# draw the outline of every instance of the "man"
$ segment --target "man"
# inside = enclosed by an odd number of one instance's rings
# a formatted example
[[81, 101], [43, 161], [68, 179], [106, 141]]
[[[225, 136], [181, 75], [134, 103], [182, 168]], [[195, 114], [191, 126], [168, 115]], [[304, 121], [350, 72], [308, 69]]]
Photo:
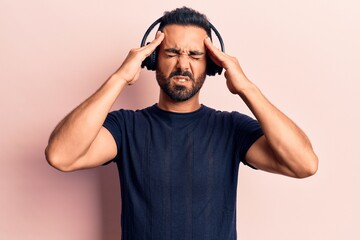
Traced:
[[[118, 70], [92, 95], [61, 121], [51, 135], [46, 151], [47, 160], [53, 166], [62, 171], [71, 171], [99, 166], [114, 160], [117, 164], [120, 176], [122, 199], [122, 229], [123, 239], [236, 239], [236, 192], [238, 168], [240, 161], [254, 168], [298, 178], [308, 177], [316, 172], [318, 160], [307, 137], [294, 123], [267, 100], [260, 91], [244, 74], [237, 59], [215, 48], [209, 38], [210, 26], [205, 16], [191, 9], [184, 7], [165, 13], [158, 33], [151, 43], [143, 47], [132, 49]], [[121, 110], [108, 113], [116, 99], [126, 86], [133, 84], [138, 80], [142, 62], [155, 51], [157, 52], [156, 67], [156, 78], [160, 87], [160, 94], [158, 103], [145, 109], [137, 111]], [[209, 60], [224, 69], [227, 86], [230, 92], [239, 96], [248, 106], [257, 120], [236, 112], [223, 112], [212, 109], [200, 104], [199, 91], [205, 80]]]

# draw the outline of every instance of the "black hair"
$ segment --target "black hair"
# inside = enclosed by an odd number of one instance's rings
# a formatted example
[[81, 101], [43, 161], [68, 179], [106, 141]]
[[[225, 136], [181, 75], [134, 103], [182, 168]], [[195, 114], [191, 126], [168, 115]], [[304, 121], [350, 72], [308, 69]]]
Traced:
[[177, 8], [171, 11], [166, 11], [163, 16], [158, 30], [162, 31], [165, 26], [168, 25], [173, 24], [189, 26], [196, 26], [204, 29], [209, 37], [211, 38], [211, 27], [207, 18], [205, 15], [197, 11], [190, 8], [183, 6], [185, 7], [179, 8]]

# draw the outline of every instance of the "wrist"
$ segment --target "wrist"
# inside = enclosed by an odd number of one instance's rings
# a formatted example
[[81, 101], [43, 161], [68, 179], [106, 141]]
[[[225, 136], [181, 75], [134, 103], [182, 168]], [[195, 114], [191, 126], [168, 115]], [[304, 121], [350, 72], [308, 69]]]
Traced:
[[111, 75], [109, 79], [109, 81], [113, 82], [122, 86], [129, 85], [129, 84], [123, 77], [116, 73], [115, 73]]
[[248, 99], [259, 91], [258, 87], [254, 84], [252, 82], [248, 81], [247, 84], [242, 85], [242, 86], [237, 92], [237, 93], [244, 101], [248, 100]]

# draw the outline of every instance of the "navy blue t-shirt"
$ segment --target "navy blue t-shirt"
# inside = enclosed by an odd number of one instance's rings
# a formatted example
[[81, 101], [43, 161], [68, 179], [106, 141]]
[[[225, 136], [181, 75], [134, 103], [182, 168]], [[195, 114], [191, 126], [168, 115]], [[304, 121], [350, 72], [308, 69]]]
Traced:
[[236, 193], [239, 162], [245, 163], [245, 154], [249, 148], [263, 133], [257, 121], [245, 115], [235, 112], [220, 112], [202, 105], [199, 110], [189, 113], [176, 113], [164, 111], [154, 105], [145, 109], [136, 111], [128, 110], [122, 110], [111, 112], [106, 119], [104, 125], [112, 134], [117, 144], [117, 155], [114, 160], [117, 164], [120, 177], [122, 204], [122, 214], [121, 219], [123, 240], [196, 240], [236, 240]]

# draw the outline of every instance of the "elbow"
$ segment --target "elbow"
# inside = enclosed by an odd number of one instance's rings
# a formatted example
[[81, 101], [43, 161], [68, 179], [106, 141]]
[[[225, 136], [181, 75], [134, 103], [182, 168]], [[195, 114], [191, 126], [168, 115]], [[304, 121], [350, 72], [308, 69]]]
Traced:
[[47, 146], [45, 150], [45, 157], [49, 165], [58, 170], [62, 172], [68, 172], [75, 171], [69, 165], [65, 164], [64, 163], [63, 158], [58, 154], [51, 151], [49, 146]]
[[315, 175], [318, 169], [318, 158], [315, 153], [312, 153], [312, 154], [302, 161], [304, 163], [301, 169], [303, 170], [299, 171], [295, 174], [296, 176], [296, 178], [306, 178]]

